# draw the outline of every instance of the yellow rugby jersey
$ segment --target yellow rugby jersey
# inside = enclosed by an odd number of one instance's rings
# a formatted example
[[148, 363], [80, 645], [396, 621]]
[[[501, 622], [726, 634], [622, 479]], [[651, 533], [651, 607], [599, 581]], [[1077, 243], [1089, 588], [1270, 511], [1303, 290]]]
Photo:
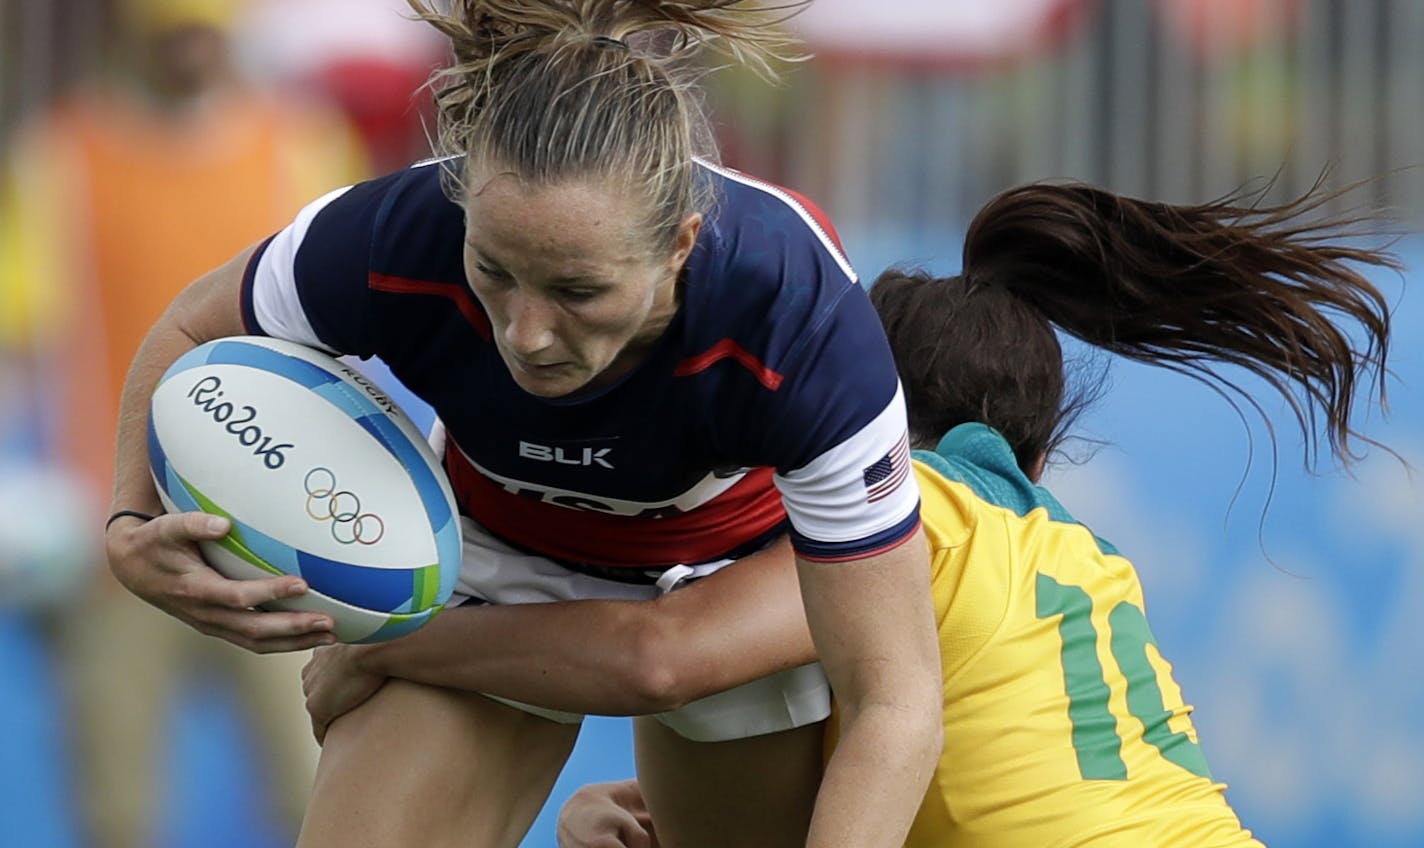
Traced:
[[947, 433], [935, 452], [916, 452], [916, 470], [922, 492], [922, 519], [932, 551], [934, 593], [944, 665], [944, 750], [928, 794], [906, 845], [915, 848], [1065, 848], [1069, 846], [1152, 848], [1261, 845], [1242, 826], [1207, 767], [1186, 705], [1146, 621], [1140, 582], [1131, 563], [1073, 519], [1047, 491], [1031, 483], [1018, 468], [1008, 443], [994, 430], [981, 424], [966, 424]]

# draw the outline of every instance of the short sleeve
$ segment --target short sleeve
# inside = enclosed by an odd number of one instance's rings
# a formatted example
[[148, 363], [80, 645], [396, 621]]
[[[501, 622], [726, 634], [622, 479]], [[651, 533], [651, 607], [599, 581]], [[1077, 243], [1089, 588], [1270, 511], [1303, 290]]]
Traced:
[[369, 317], [369, 278], [374, 231], [393, 176], [330, 192], [304, 208], [291, 223], [261, 245], [246, 269], [242, 292], [243, 318], [247, 331], [304, 344], [338, 354], [371, 355], [374, 346]]
[[804, 558], [823, 561], [859, 559], [893, 548], [912, 534], [918, 525], [919, 492], [911, 467], [904, 397], [882, 327], [862, 289], [852, 285], [823, 324], [811, 334], [774, 399], [779, 411], [767, 429], [766, 449], [780, 459], [775, 478], [790, 519], [794, 546]]

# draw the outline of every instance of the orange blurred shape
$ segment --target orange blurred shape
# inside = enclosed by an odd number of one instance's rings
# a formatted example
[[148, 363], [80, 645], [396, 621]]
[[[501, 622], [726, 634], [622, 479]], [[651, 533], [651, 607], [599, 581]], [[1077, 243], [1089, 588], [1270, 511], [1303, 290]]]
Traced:
[[1302, 16], [1304, 4], [1301, 0], [1158, 0], [1159, 9], [1169, 32], [1194, 56], [1204, 59], [1240, 52], [1288, 33], [1298, 24]]

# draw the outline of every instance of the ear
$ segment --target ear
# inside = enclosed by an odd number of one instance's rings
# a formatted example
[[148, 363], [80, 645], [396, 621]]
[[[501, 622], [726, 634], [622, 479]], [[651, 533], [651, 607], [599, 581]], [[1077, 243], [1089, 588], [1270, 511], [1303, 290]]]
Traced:
[[679, 226], [670, 263], [675, 273], [680, 271], [696, 244], [703, 221], [701, 213], [694, 213], [683, 219]]
[[1038, 454], [1028, 471], [1028, 476], [1031, 482], [1038, 483], [1046, 467], [1047, 453], [1043, 452]]

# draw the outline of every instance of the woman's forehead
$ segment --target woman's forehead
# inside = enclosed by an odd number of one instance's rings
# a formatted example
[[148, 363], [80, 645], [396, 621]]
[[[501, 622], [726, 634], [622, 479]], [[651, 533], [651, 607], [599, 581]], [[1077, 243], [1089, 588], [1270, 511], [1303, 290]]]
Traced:
[[466, 237], [473, 248], [500, 262], [537, 261], [542, 265], [570, 266], [570, 276], [584, 275], [600, 267], [646, 256], [646, 244], [637, 231], [643, 211], [632, 195], [606, 180], [571, 180], [550, 184], [530, 184], [513, 175], [500, 174], [473, 185], [465, 200], [467, 228]]

